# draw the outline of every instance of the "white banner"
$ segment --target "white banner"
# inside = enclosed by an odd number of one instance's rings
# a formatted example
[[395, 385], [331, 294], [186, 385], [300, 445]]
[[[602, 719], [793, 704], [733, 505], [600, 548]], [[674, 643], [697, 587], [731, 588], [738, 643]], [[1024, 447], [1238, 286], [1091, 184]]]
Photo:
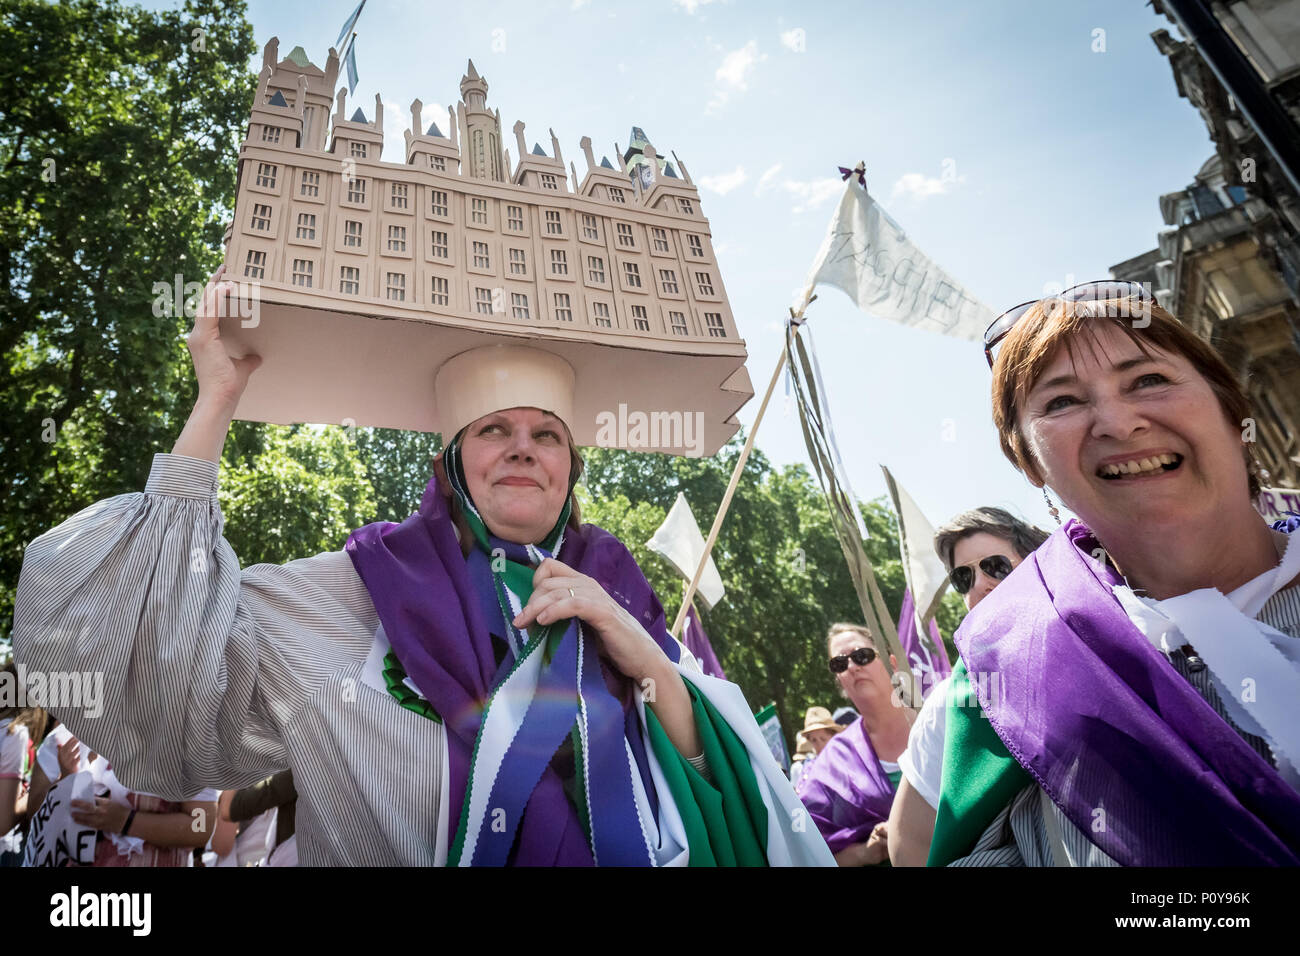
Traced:
[[[705, 541], [684, 494], [680, 493], [662, 524], [646, 544], [647, 548], [665, 558], [688, 582], [693, 578], [705, 548]], [[707, 610], [712, 610], [724, 597], [724, 585], [711, 555], [706, 564], [698, 586], [696, 595]]]
[[800, 301], [806, 302], [816, 285], [833, 285], [848, 294], [863, 311], [885, 319], [971, 341], [979, 341], [995, 317], [991, 310], [978, 300], [911, 243], [903, 230], [851, 175], [822, 247], [816, 258]]
[[900, 545], [904, 562], [905, 576], [913, 597], [918, 633], [926, 634], [925, 624], [935, 613], [949, 581], [948, 575], [933, 546], [934, 528], [913, 500], [897, 482], [887, 468], [881, 465], [899, 519], [900, 529]]
[[76, 823], [72, 820], [70, 802], [74, 800], [94, 802], [92, 774], [87, 770], [62, 778], [51, 787], [44, 801], [33, 817], [24, 851], [23, 867], [63, 867], [72, 865], [89, 866], [93, 864], [97, 839], [97, 829]]
[[1292, 517], [1285, 512], [1300, 513], [1300, 490], [1280, 488], [1267, 488], [1262, 491], [1256, 503], [1256, 507], [1269, 523]]

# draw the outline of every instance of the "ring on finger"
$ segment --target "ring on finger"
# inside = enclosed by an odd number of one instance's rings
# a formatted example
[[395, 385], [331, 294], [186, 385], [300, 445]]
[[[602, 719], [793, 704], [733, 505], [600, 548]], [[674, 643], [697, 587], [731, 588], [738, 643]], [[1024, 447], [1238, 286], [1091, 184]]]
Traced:
[[569, 587], [568, 590], [571, 597], [572, 598], [576, 598], [575, 590], [571, 587]]

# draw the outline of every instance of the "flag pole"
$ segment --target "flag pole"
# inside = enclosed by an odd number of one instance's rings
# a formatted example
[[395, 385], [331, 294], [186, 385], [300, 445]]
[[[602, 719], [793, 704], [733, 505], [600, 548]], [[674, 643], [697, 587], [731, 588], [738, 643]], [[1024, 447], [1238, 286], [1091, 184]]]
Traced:
[[[781, 373], [786, 363], [786, 350], [783, 348], [764, 395], [753, 424], [741, 452], [707, 538], [702, 556], [683, 598], [682, 604], [670, 632], [675, 639], [679, 637], [687, 613], [695, 594], [745, 465], [753, 447], [755, 437]], [[805, 299], [798, 312], [791, 309], [791, 317], [795, 320], [802, 319], [805, 309], [817, 296], [811, 295]]]

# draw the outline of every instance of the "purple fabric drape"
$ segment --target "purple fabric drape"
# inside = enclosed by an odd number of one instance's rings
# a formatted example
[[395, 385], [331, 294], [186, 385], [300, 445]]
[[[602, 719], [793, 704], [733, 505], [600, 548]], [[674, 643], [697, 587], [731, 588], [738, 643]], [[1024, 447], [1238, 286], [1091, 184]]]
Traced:
[[682, 642], [700, 664], [704, 673], [723, 680], [727, 679], [693, 606], [687, 612]]
[[853, 844], [866, 841], [875, 825], [887, 819], [894, 796], [894, 787], [876, 755], [867, 736], [863, 721], [859, 719], [832, 739], [815, 759], [799, 781], [797, 792], [833, 854]]
[[908, 659], [913, 675], [921, 682], [922, 694], [926, 697], [938, 682], [950, 675], [951, 667], [941, 635], [934, 619], [929, 620], [928, 635], [934, 650], [921, 638], [917, 628], [913, 599], [910, 590], [906, 588], [897, 627], [900, 644]]

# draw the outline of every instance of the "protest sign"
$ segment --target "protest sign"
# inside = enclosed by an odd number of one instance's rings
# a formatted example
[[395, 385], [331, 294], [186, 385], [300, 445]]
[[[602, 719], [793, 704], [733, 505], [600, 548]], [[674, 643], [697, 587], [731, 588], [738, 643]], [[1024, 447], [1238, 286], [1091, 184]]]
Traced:
[[93, 778], [91, 772], [83, 771], [63, 778], [53, 785], [41, 806], [33, 817], [25, 848], [23, 867], [39, 867], [90, 866], [94, 861], [98, 830], [75, 823], [71, 815], [71, 800], [94, 801]]

